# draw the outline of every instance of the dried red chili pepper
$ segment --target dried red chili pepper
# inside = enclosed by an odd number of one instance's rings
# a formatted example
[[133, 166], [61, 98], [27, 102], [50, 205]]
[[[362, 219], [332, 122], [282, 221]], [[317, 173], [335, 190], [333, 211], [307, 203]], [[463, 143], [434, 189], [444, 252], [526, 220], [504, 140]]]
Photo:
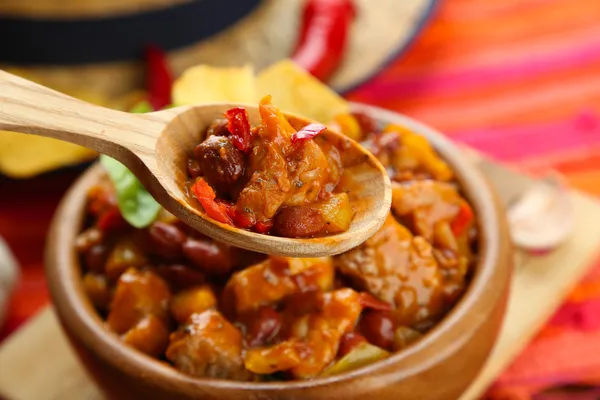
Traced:
[[327, 80], [340, 64], [347, 44], [350, 25], [355, 15], [355, 8], [352, 0], [308, 0], [304, 9], [301, 30], [298, 43], [292, 57], [293, 61], [308, 71], [317, 78], [323, 81]]
[[225, 205], [216, 201], [216, 194], [210, 185], [202, 178], [198, 178], [194, 185], [191, 187], [192, 191], [204, 209], [207, 215], [215, 220], [226, 224], [233, 225], [233, 220], [227, 215], [227, 209]]
[[301, 129], [292, 135], [291, 140], [292, 144], [296, 144], [296, 143], [305, 141], [313, 138], [322, 132], [327, 129], [323, 124], [314, 123], [306, 126]]
[[463, 233], [473, 219], [474, 217], [473, 211], [468, 203], [462, 200], [459, 211], [452, 221], [450, 225], [451, 229], [455, 236], [458, 236]]
[[172, 73], [168, 63], [167, 55], [159, 48], [155, 46], [147, 46], [145, 53], [145, 57], [147, 65], [147, 79], [148, 101], [154, 110], [160, 110], [171, 104], [171, 98], [173, 82]]
[[360, 296], [359, 301], [361, 305], [365, 308], [369, 308], [375, 310], [385, 311], [389, 311], [393, 308], [391, 304], [378, 299], [369, 293], [365, 292], [362, 292], [358, 295]]
[[225, 114], [228, 121], [228, 129], [231, 134], [230, 138], [235, 147], [245, 153], [249, 151], [251, 147], [251, 137], [252, 135], [247, 111], [243, 108], [238, 107], [228, 110]]

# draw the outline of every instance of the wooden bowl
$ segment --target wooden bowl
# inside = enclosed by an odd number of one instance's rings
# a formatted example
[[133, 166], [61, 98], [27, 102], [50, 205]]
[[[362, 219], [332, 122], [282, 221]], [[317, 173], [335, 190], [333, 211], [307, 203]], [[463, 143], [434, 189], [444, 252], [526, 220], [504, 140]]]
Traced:
[[356, 104], [354, 109], [366, 112], [382, 122], [403, 125], [427, 137], [454, 170], [479, 220], [479, 258], [474, 275], [464, 295], [448, 315], [418, 342], [384, 360], [344, 374], [304, 381], [256, 383], [194, 378], [179, 372], [165, 363], [155, 360], [123, 344], [118, 337], [105, 329], [101, 320], [86, 297], [82, 288], [80, 267], [73, 243], [83, 223], [87, 190], [97, 182], [102, 173], [100, 167], [93, 167], [72, 187], [62, 202], [55, 216], [48, 239], [46, 258], [47, 277], [53, 302], [63, 328], [85, 367], [110, 399], [150, 398], [155, 399], [257, 399], [364, 399], [457, 399], [474, 379], [490, 353], [499, 332], [505, 309], [513, 256], [503, 211], [484, 177], [468, 162], [460, 151], [440, 134], [415, 121], [391, 112]]

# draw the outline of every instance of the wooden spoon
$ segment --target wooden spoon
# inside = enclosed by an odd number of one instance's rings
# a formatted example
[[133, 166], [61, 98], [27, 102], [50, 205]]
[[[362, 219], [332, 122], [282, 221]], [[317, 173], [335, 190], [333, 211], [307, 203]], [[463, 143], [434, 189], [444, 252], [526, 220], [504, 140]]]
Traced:
[[[390, 181], [384, 169], [374, 156], [357, 143], [338, 133], [328, 130], [320, 134], [344, 149], [342, 155], [345, 170], [339, 188], [348, 192], [355, 214], [349, 230], [340, 234], [310, 239], [294, 239], [270, 236], [246, 231], [217, 222], [199, 210], [199, 205], [188, 195], [185, 183], [187, 178], [186, 163], [194, 147], [202, 141], [204, 133], [214, 119], [223, 117], [223, 113], [238, 104], [212, 104], [179, 107], [147, 114], [132, 114], [108, 109], [86, 103], [0, 70], [0, 129], [50, 137], [84, 146], [114, 158], [128, 167], [159, 203], [183, 221], [204, 234], [222, 242], [257, 252], [294, 257], [315, 257], [338, 254], [361, 244], [379, 229], [390, 209], [391, 199]], [[298, 129], [312, 122], [300, 117], [286, 114], [291, 124]], [[252, 126], [260, 121], [257, 106], [243, 105], [248, 111]]]

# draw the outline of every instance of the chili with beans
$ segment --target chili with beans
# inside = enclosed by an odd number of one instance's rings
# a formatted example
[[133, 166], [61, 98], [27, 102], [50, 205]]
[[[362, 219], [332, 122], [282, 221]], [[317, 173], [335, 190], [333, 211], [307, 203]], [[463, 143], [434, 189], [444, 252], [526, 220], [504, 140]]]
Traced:
[[[382, 359], [411, 345], [427, 332], [452, 308], [464, 291], [476, 258], [474, 242], [477, 235], [473, 212], [453, 179], [453, 172], [423, 138], [398, 126], [381, 127], [367, 116], [347, 114], [336, 118], [337, 129], [359, 140], [381, 160], [393, 181], [393, 205], [383, 227], [361, 246], [333, 258], [297, 259], [260, 255], [214, 241], [193, 230], [163, 210], [149, 227], [137, 230], [120, 219], [113, 187], [106, 178], [89, 192], [87, 224], [75, 244], [80, 255], [83, 272], [82, 284], [91, 302], [106, 321], [106, 327], [127, 344], [192, 376], [248, 381], [306, 379], [340, 373]], [[283, 206], [290, 197], [279, 199], [275, 206], [258, 202], [258, 188], [269, 188], [268, 182], [257, 182], [256, 174], [265, 180], [272, 179], [271, 171], [260, 168], [262, 158], [248, 160], [245, 112], [236, 110], [231, 118], [215, 122], [191, 163], [190, 175], [196, 179], [193, 188], [205, 209], [251, 229], [318, 234], [313, 209], [305, 206], [308, 192], [294, 192], [301, 206]], [[262, 110], [276, 121], [251, 129], [249, 138], [278, 132], [286, 126], [276, 108], [263, 101]], [[280, 150], [251, 141], [256, 154], [279, 161]], [[303, 144], [321, 157], [323, 152], [310, 140]], [[323, 190], [323, 182], [332, 177], [326, 175], [317, 187]], [[281, 159], [281, 171], [286, 171], [285, 159]], [[289, 221], [302, 220], [306, 227]]]
[[270, 103], [270, 96], [261, 101], [259, 107], [262, 123], [254, 127], [250, 126], [248, 115], [244, 108], [236, 108], [226, 111], [224, 119], [217, 119], [208, 129], [203, 141], [195, 147], [194, 156], [187, 162], [191, 196], [196, 198], [207, 215], [219, 222], [260, 233], [288, 237], [316, 237], [343, 232], [349, 228], [353, 214], [347, 193], [336, 191], [343, 169], [339, 148], [315, 139], [326, 127], [320, 124], [310, 124], [297, 131], [291, 126], [280, 110]]

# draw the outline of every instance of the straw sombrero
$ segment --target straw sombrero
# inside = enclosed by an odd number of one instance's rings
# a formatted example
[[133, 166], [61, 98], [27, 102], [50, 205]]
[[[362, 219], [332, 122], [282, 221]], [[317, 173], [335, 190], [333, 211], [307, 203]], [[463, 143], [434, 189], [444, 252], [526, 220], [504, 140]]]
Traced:
[[[176, 75], [197, 64], [211, 64], [217, 66], [234, 66], [252, 64], [257, 72], [279, 60], [290, 57], [298, 37], [303, 0], [11, 0], [1, 0], [0, 5], [0, 67], [76, 97], [108, 107], [127, 109], [139, 96], [137, 90], [144, 87], [145, 64], [140, 61], [144, 47], [149, 44], [158, 45], [168, 52], [170, 65]], [[436, 0], [354, 0], [357, 10], [342, 63], [328, 83], [335, 89], [342, 92], [363, 83], [410, 44], [433, 12]], [[43, 138], [0, 131], [0, 174], [16, 177], [26, 177], [95, 157], [95, 153], [80, 147]]]
[[[41, 76], [50, 86], [61, 85], [90, 87], [107, 95], [119, 95], [142, 85], [141, 67], [138, 62], [143, 46], [149, 43], [158, 44], [168, 51], [176, 74], [195, 64], [204, 63], [225, 66], [251, 63], [259, 70], [278, 60], [290, 55], [297, 38], [302, 0], [28, 0], [5, 0], [0, 3], [0, 39], [0, 68], [18, 67], [25, 72]], [[365, 81], [408, 45], [420, 30], [434, 8], [435, 0], [355, 0], [359, 12], [352, 28], [348, 50], [342, 65], [329, 83], [338, 91], [345, 91]]]

